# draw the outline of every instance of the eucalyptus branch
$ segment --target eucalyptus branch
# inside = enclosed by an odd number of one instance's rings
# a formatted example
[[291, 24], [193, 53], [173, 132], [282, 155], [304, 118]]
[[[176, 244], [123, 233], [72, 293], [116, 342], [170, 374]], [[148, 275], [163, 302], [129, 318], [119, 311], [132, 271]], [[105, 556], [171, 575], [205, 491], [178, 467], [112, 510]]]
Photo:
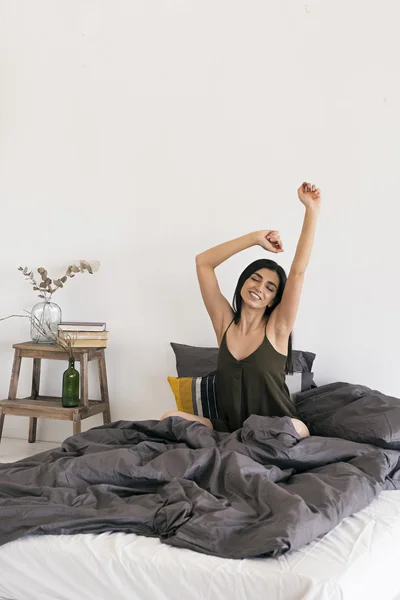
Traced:
[[41, 280], [39, 283], [35, 277], [33, 270], [29, 270], [28, 267], [18, 267], [18, 270], [22, 272], [25, 277], [33, 287], [33, 291], [39, 291], [39, 297], [46, 299], [50, 296], [50, 299], [57, 290], [63, 287], [67, 280], [74, 277], [78, 273], [82, 273], [86, 271], [90, 274], [93, 274], [98, 271], [100, 265], [99, 261], [92, 261], [80, 260], [79, 265], [73, 264], [69, 265], [64, 275], [57, 279], [52, 279], [48, 276], [48, 272], [44, 267], [40, 267], [36, 270], [40, 276]]

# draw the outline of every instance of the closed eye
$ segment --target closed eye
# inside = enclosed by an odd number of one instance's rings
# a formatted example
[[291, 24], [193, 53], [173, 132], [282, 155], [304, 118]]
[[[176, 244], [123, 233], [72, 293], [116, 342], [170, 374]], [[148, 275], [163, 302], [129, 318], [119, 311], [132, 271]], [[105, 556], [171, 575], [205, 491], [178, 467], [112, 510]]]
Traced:
[[[271, 293], [274, 292], [277, 288], [276, 284], [274, 282], [268, 281], [267, 282], [266, 287]], [[251, 277], [252, 280], [258, 283], [260, 283], [262, 282], [262, 278], [260, 275], [256, 274], [256, 275]], [[268, 286], [273, 286], [273, 288], [272, 289]]]

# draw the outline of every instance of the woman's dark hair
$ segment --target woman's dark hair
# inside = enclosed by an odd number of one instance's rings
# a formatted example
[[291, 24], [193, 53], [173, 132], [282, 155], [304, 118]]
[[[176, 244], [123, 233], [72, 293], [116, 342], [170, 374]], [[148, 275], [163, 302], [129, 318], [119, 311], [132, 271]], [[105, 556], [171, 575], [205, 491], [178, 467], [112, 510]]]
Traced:
[[[284, 291], [287, 280], [286, 274], [283, 268], [274, 261], [267, 259], [260, 259], [253, 262], [243, 271], [238, 280], [234, 295], [233, 301], [234, 321], [237, 325], [240, 321], [242, 306], [241, 290], [246, 280], [250, 278], [255, 272], [263, 268], [276, 272], [279, 278], [279, 286], [274, 299], [274, 303], [272, 307], [266, 307], [264, 314], [267, 318], [280, 302]], [[292, 361], [292, 332], [289, 337], [288, 346], [288, 351], [285, 369], [286, 374], [293, 372]]]

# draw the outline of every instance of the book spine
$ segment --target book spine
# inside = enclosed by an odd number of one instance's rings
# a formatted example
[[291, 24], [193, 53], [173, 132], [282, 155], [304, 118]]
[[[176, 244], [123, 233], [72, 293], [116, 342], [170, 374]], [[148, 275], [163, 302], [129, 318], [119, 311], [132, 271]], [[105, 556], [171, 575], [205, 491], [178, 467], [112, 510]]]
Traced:
[[58, 331], [66, 332], [70, 333], [71, 332], [77, 332], [82, 331], [80, 332], [95, 333], [102, 333], [107, 330], [104, 328], [93, 328], [81, 326], [82, 327], [66, 327], [58, 326]]
[[107, 347], [107, 341], [105, 340], [74, 340], [76, 341], [72, 341], [71, 345], [72, 349], [74, 347], [94, 347], [92, 348], [100, 347], [98, 348], [103, 347], [103, 348]]
[[96, 332], [74, 331], [59, 331], [58, 336], [63, 339], [68, 339], [69, 337], [73, 339], [88, 339], [88, 340], [92, 339], [96, 340], [97, 339], [108, 339], [108, 332]]

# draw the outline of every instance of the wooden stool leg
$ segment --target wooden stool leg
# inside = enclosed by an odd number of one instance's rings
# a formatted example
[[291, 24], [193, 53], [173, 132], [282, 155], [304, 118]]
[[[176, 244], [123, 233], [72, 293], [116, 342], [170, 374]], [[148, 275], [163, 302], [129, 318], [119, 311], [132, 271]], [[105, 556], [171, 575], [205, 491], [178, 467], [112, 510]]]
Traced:
[[80, 373], [81, 395], [81, 402], [85, 407], [89, 407], [88, 390], [88, 353], [83, 353], [80, 358]]
[[19, 349], [15, 349], [12, 369], [12, 373], [10, 383], [8, 398], [10, 400], [16, 399], [18, 386], [19, 377], [21, 364], [21, 353]]
[[106, 408], [103, 414], [103, 423], [107, 424], [111, 422], [110, 408], [109, 401], [108, 385], [107, 376], [105, 356], [104, 348], [101, 352], [101, 355], [98, 361], [99, 369], [99, 375], [101, 396], [101, 400], [106, 404]]
[[[15, 349], [10, 383], [8, 397], [9, 400], [13, 400], [16, 399], [21, 363], [21, 353], [19, 349]], [[5, 415], [2, 408], [0, 410], [0, 440], [1, 440], [4, 422]]]
[[[31, 393], [31, 398], [36, 400], [39, 395], [40, 382], [41, 366], [41, 358], [34, 358], [33, 361], [32, 384]], [[29, 420], [29, 431], [28, 442], [33, 444], [36, 440], [37, 422], [37, 417], [31, 417]]]
[[80, 433], [81, 433], [81, 419], [79, 413], [74, 413], [73, 416], [73, 435]]
[[36, 441], [37, 421], [37, 417], [31, 417], [29, 420], [29, 427], [28, 442], [31, 443], [37, 442]]
[[1, 440], [2, 434], [4, 422], [5, 414], [4, 416], [3, 411], [0, 407], [0, 442]]

